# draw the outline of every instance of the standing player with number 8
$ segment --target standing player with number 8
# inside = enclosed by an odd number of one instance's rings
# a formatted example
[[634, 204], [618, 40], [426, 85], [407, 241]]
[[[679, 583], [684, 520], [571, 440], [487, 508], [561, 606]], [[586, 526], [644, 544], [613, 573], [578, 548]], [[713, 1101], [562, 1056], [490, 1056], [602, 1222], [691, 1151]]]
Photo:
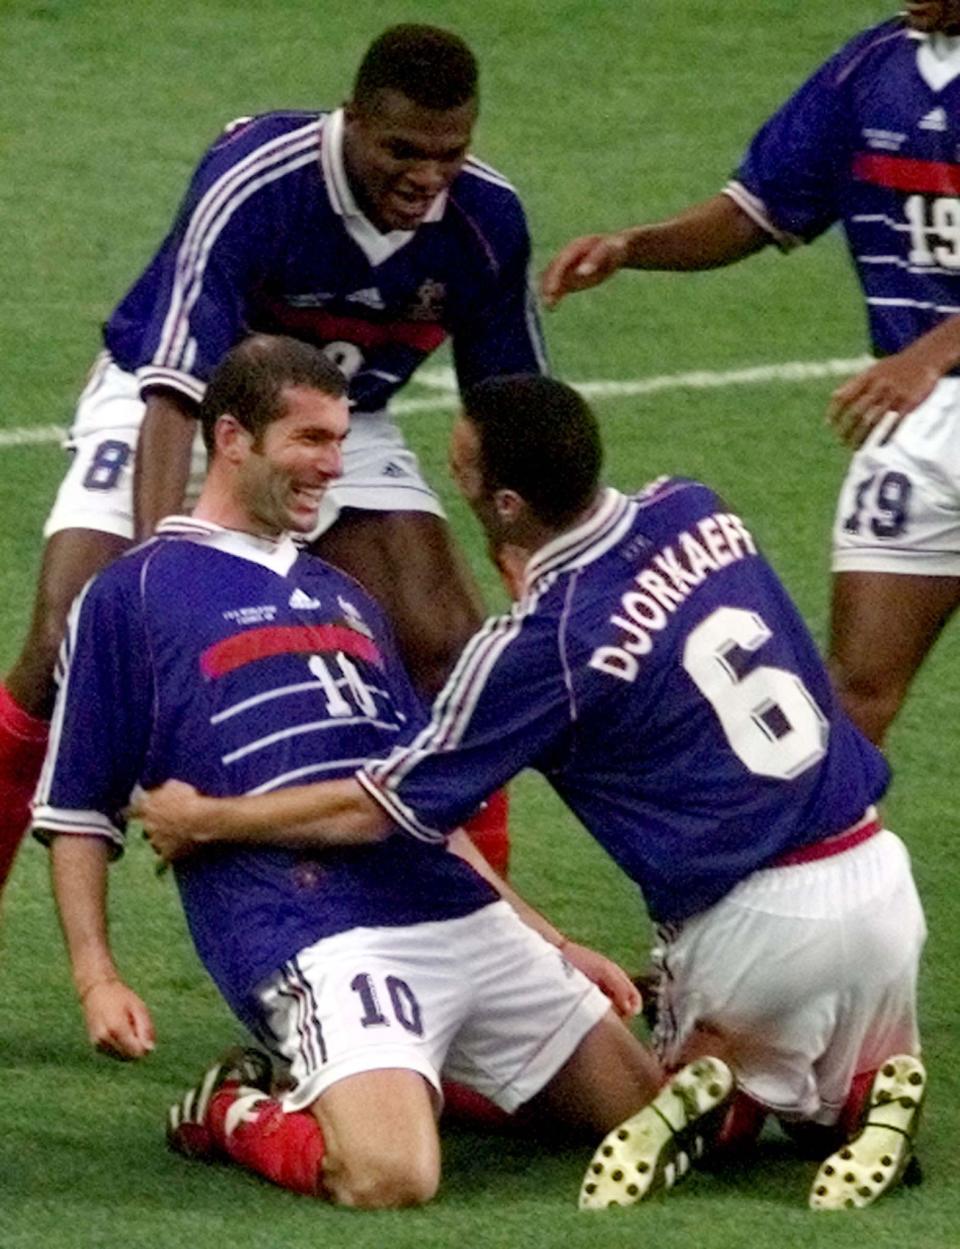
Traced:
[[574, 240], [550, 264], [543, 280], [548, 304], [598, 284], [621, 268], [695, 270], [731, 264], [773, 243], [784, 251], [813, 240], [837, 222], [842, 223], [865, 296], [874, 352], [882, 359], [835, 391], [828, 414], [843, 439], [856, 449], [840, 498], [835, 521], [831, 661], [845, 707], [872, 741], [881, 744], [918, 668], [960, 601], [960, 315], [960, 176], [960, 0], [909, 0], [902, 15], [856, 36], [818, 70], [760, 129], [725, 191], [667, 221]]
[[[342, 478], [327, 492], [309, 540], [313, 550], [357, 578], [386, 610], [414, 684], [427, 700], [442, 686], [463, 644], [482, 619], [479, 594], [452, 542], [442, 507], [390, 412], [392, 399], [430, 355], [448, 338], [461, 387], [496, 374], [547, 367], [529, 278], [529, 235], [519, 196], [500, 174], [468, 153], [478, 109], [478, 64], [460, 37], [433, 26], [393, 26], [372, 43], [359, 67], [349, 103], [331, 111], [282, 111], [241, 119], [227, 127], [201, 158], [167, 238], [105, 324], [103, 352], [79, 401], [69, 441], [75, 454], [45, 528], [46, 544], [29, 635], [0, 692], [0, 888], [27, 823], [27, 809], [43, 756], [53, 695], [52, 676], [69, 606], [88, 578], [194, 497], [204, 458], [195, 441], [197, 409], [209, 374], [226, 351], [251, 331], [288, 335], [322, 347], [348, 380], [352, 415]], [[505, 869], [508, 844], [503, 797], [486, 808], [473, 832], [494, 864]]]

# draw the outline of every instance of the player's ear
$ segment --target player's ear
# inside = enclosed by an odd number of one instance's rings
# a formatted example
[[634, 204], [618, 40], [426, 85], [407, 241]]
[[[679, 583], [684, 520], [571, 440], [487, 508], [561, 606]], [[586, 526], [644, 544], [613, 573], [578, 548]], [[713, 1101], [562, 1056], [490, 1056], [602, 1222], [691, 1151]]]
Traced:
[[228, 462], [237, 462], [247, 454], [251, 440], [250, 434], [231, 413], [222, 413], [217, 419], [214, 429], [215, 449], [217, 454], [223, 456]]
[[504, 522], [513, 523], [520, 517], [526, 506], [525, 501], [516, 491], [508, 488], [502, 488], [495, 491], [493, 495], [493, 505], [499, 519]]

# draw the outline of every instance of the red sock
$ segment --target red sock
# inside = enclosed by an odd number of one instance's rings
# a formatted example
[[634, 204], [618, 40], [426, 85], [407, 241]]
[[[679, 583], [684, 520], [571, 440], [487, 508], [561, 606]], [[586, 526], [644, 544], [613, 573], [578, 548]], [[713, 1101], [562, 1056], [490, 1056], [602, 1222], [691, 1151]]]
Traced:
[[502, 1128], [511, 1122], [513, 1117], [483, 1095], [465, 1085], [453, 1081], [443, 1080], [442, 1085], [444, 1100], [443, 1115], [444, 1121], [448, 1121], [487, 1128]]
[[850, 1140], [860, 1130], [867, 1100], [877, 1073], [876, 1069], [855, 1076], [839, 1119], [839, 1125], [843, 1132], [845, 1139]]
[[509, 800], [507, 790], [501, 789], [489, 797], [485, 804], [463, 827], [488, 863], [502, 876], [506, 877], [508, 869], [510, 848], [508, 824]]
[[326, 1149], [318, 1122], [310, 1112], [285, 1112], [279, 1102], [265, 1094], [230, 1085], [221, 1090], [211, 1099], [207, 1122], [214, 1139], [233, 1161], [285, 1188], [309, 1196], [323, 1196], [321, 1163]]
[[726, 1153], [736, 1153], [745, 1152], [754, 1145], [761, 1132], [768, 1114], [768, 1110], [741, 1091], [737, 1091], [734, 1095], [721, 1128], [714, 1144]]
[[0, 684], [0, 889], [7, 878], [19, 846], [30, 823], [30, 804], [44, 760], [49, 732], [49, 724], [28, 714], [14, 700], [4, 685]]

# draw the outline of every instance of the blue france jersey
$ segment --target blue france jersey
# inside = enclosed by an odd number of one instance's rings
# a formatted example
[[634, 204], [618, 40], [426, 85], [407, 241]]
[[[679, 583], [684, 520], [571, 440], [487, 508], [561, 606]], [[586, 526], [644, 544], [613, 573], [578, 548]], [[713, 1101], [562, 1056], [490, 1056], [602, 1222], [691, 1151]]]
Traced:
[[881, 754], [858, 732], [838, 706], [818, 651], [790, 599], [744, 525], [703, 485], [675, 478], [632, 500], [610, 489], [587, 521], [541, 550], [528, 568], [525, 594], [510, 615], [492, 620], [472, 639], [434, 708], [432, 723], [411, 742], [359, 772], [360, 781], [404, 829], [425, 840], [458, 823], [478, 801], [526, 765], [540, 770], [592, 834], [641, 888], [652, 916], [660, 922], [677, 921], [710, 906], [750, 873], [793, 848], [820, 840], [853, 825], [886, 787], [889, 772]]
[[148, 267], [110, 317], [105, 330], [105, 344], [122, 369], [137, 375], [142, 389], [164, 385], [199, 401], [212, 369], [228, 349], [249, 332], [286, 333], [325, 348], [348, 377], [355, 412], [380, 411], [430, 353], [451, 335], [458, 378], [463, 387], [495, 374], [544, 371], [545, 363], [538, 316], [528, 277], [530, 247], [524, 213], [514, 190], [494, 171], [471, 157], [416, 231], [379, 232], [359, 210], [346, 177], [343, 155], [343, 113], [272, 113], [237, 123], [215, 142], [199, 164], [171, 231]]
[[871, 335], [875, 351], [882, 356], [900, 351], [949, 315], [960, 312], [960, 49], [913, 33], [898, 18], [860, 34], [816, 72], [757, 133], [727, 193], [784, 246], [812, 240], [835, 222], [842, 222], [867, 303]]
[[[123, 811], [136, 784], [148, 788], [176, 776], [215, 796], [267, 791], [294, 783], [350, 775], [361, 761], [418, 727], [424, 713], [391, 644], [381, 613], [356, 582], [314, 557], [297, 553], [289, 539], [277, 546], [187, 519], [163, 522], [156, 538], [115, 563], [88, 585], [72, 612], [51, 745], [33, 813], [42, 835], [53, 832], [102, 836], [121, 850], [125, 831]], [[248, 996], [255, 984], [320, 937], [362, 925], [397, 925], [462, 916], [495, 899], [494, 891], [457, 856], [395, 836], [377, 846], [312, 854], [268, 849], [210, 848], [176, 866], [178, 883], [196, 949], [225, 997], [241, 1018], [249, 1019]]]

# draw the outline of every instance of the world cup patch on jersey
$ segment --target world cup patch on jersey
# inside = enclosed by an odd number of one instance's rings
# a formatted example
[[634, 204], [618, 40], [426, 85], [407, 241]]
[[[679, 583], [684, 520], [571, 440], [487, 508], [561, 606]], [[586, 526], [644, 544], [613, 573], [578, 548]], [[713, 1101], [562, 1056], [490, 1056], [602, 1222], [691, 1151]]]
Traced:
[[263, 604], [265, 605], [249, 606], [226, 610], [222, 614], [224, 620], [231, 621], [241, 625], [255, 625], [273, 621], [277, 614], [277, 606], [273, 604]]

